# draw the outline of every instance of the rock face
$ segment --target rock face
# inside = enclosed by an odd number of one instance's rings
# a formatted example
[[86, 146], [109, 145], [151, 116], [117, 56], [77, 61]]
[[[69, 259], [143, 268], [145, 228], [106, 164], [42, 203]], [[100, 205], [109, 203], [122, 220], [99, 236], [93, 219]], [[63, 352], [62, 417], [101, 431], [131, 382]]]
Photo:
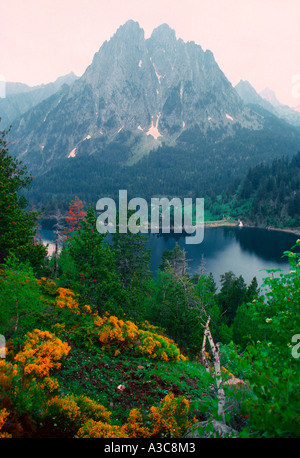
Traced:
[[246, 105], [256, 105], [266, 110], [277, 117], [284, 120], [293, 126], [300, 126], [300, 116], [299, 112], [285, 105], [283, 105], [278, 101], [274, 92], [270, 90], [266, 89], [259, 94], [255, 90], [252, 86], [248, 81], [240, 81], [235, 87], [237, 92]]
[[156, 141], [172, 142], [186, 129], [196, 125], [204, 134], [208, 130], [221, 129], [224, 136], [231, 134], [236, 126], [252, 129], [261, 129], [262, 123], [259, 116], [246, 107], [237, 93], [218, 66], [212, 53], [203, 49], [193, 42], [186, 43], [176, 37], [175, 33], [168, 25], [164, 24], [155, 29], [149, 39], [145, 39], [144, 32], [136, 22], [129, 21], [120, 27], [112, 38], [104, 43], [94, 57], [92, 62], [83, 75], [70, 86], [64, 86], [57, 92], [31, 109], [14, 122], [10, 137], [12, 153], [20, 157], [37, 174], [48, 169], [58, 160], [71, 158], [80, 153], [83, 142], [89, 141], [89, 154], [97, 153], [101, 145], [114, 141], [122, 131], [126, 142], [144, 145], [149, 137]]
[[31, 87], [21, 83], [6, 83], [6, 98], [0, 100], [0, 106], [1, 128], [8, 128], [10, 124], [15, 122], [16, 119], [36, 105], [57, 92], [65, 84], [69, 86], [78, 78], [74, 73], [70, 73], [70, 74], [60, 77], [55, 81], [51, 83]]

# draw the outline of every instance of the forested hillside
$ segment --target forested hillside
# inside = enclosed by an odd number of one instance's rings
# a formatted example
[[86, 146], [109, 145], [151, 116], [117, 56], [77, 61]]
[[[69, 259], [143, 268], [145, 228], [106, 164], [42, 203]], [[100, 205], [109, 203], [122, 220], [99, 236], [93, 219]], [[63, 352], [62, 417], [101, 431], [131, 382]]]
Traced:
[[266, 290], [258, 290], [256, 278], [247, 286], [242, 277], [237, 277], [231, 272], [224, 272], [218, 293], [212, 275], [191, 277], [187, 274], [185, 254], [178, 246], [163, 253], [161, 265], [155, 277], [149, 273], [149, 253], [141, 235], [115, 234], [110, 244], [96, 229], [96, 216], [92, 205], [84, 206], [79, 198], [71, 202], [65, 228], [56, 227], [63, 241], [62, 250], [49, 259], [35, 236], [36, 214], [27, 210], [25, 200], [18, 195], [31, 181], [25, 169], [9, 155], [4, 133], [0, 141], [1, 268], [0, 273], [0, 331], [6, 345], [1, 347], [0, 372], [0, 437], [5, 438], [25, 437], [46, 438], [192, 438], [207, 435], [246, 437], [299, 437], [300, 400], [298, 387], [299, 375], [299, 344], [300, 264], [298, 251], [286, 253], [291, 263], [290, 272], [277, 278], [267, 277], [265, 282]]
[[284, 157], [279, 158], [269, 163], [262, 163], [256, 166], [250, 168], [246, 175], [236, 186], [230, 185], [225, 192], [206, 201], [206, 208], [213, 214], [215, 218], [220, 218], [222, 214], [237, 219], [242, 219], [245, 224], [265, 227], [294, 228], [296, 229], [300, 227], [300, 151], [290, 158]]

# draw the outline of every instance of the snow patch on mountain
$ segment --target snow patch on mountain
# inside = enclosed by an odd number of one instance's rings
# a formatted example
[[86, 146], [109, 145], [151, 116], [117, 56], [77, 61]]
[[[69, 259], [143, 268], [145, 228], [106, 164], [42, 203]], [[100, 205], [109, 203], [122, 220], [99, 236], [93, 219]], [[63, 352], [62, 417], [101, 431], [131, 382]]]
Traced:
[[157, 118], [155, 126], [154, 127], [153, 120], [153, 115], [152, 117], [152, 121], [151, 126], [149, 130], [146, 134], [149, 135], [153, 136], [156, 140], [157, 139], [162, 136], [159, 131], [158, 129], [158, 125], [159, 119], [161, 115], [161, 113], [160, 112]]
[[76, 155], [76, 150], [77, 148], [76, 147], [69, 153], [68, 158], [73, 157], [77, 156]]

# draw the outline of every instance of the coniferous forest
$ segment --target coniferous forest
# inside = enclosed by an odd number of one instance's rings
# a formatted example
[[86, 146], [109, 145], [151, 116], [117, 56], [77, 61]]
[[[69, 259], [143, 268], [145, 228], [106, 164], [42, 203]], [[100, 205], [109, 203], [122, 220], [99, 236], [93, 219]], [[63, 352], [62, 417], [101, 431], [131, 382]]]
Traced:
[[[157, 274], [153, 276], [149, 267], [150, 253], [141, 234], [114, 234], [110, 241], [96, 230], [96, 214], [92, 205], [84, 205], [79, 195], [70, 201], [64, 225], [57, 211], [55, 230], [61, 248], [48, 258], [46, 248], [39, 240], [37, 230], [40, 214], [29, 210], [24, 194], [32, 179], [19, 161], [10, 156], [4, 131], [0, 140], [0, 329], [1, 338], [0, 381], [0, 437], [7, 438], [192, 438], [200, 437], [291, 438], [300, 436], [299, 349], [300, 260], [299, 251], [300, 241], [285, 254], [290, 260], [290, 271], [277, 277], [266, 273], [265, 283], [259, 289], [255, 276], [250, 284], [231, 272], [223, 272], [219, 291], [212, 275], [189, 276], [184, 252], [177, 244], [173, 250], [165, 250]], [[270, 166], [258, 166], [250, 170], [234, 196], [238, 203], [248, 200], [249, 217], [272, 218], [274, 208], [284, 224], [294, 218], [298, 225], [299, 191], [299, 154], [289, 161], [278, 160]], [[269, 198], [273, 203], [266, 214], [265, 204]]]

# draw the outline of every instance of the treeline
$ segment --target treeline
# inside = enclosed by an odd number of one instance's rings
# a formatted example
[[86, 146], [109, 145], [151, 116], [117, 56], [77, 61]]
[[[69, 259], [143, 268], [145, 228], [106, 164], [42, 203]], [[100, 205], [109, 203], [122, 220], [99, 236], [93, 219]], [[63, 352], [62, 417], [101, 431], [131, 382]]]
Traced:
[[234, 205], [241, 212], [239, 216], [248, 222], [258, 225], [284, 227], [300, 227], [300, 152], [290, 158], [283, 157], [275, 160], [270, 164], [260, 164], [250, 169], [238, 188], [235, 199]]
[[267, 164], [274, 158], [279, 157], [281, 151], [286, 151], [288, 156], [295, 152], [300, 138], [299, 132], [295, 129], [288, 135], [281, 129], [275, 127], [269, 131], [249, 131], [240, 127], [234, 127], [232, 136], [227, 136], [223, 129], [209, 131], [204, 135], [199, 128], [195, 127], [183, 132], [174, 146], [167, 146], [163, 141], [158, 148], [141, 157], [139, 161], [134, 161], [133, 152], [137, 146], [131, 134], [121, 131], [113, 143], [108, 144], [101, 138], [92, 138], [82, 143], [76, 150], [76, 157], [58, 161], [46, 172], [35, 178], [28, 196], [29, 202], [39, 208], [52, 209], [58, 204], [62, 209], [77, 193], [84, 202], [95, 204], [100, 197], [117, 197], [119, 189], [127, 189], [129, 198], [138, 196], [149, 200], [154, 196], [201, 197], [208, 198], [220, 195], [227, 189], [235, 189], [237, 184], [246, 174], [249, 169], [264, 160]]

